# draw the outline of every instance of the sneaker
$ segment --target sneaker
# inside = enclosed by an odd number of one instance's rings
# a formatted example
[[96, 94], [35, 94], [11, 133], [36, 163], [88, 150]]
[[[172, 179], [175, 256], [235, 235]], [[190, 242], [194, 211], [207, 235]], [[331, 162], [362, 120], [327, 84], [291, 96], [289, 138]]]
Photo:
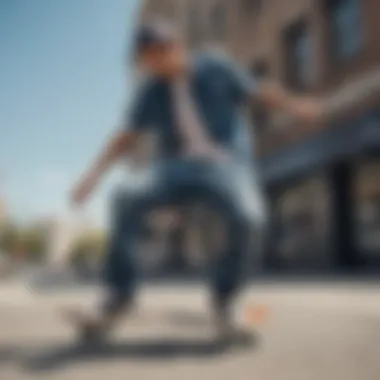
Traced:
[[65, 312], [64, 318], [77, 330], [79, 337], [80, 342], [87, 344], [99, 343], [105, 340], [106, 336], [109, 331], [105, 322], [102, 318], [92, 316], [81, 311], [77, 310], [69, 310]]
[[223, 303], [219, 302], [214, 304], [214, 308], [215, 322], [217, 338], [218, 342], [224, 345], [239, 345], [247, 346], [253, 344], [255, 340], [255, 334], [251, 331], [242, 327], [237, 324], [231, 314], [231, 305], [228, 303]]

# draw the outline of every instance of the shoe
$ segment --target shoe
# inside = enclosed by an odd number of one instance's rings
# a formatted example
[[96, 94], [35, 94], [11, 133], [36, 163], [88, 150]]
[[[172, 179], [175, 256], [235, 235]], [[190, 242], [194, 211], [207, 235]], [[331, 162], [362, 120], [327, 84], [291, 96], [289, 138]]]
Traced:
[[81, 311], [75, 310], [65, 311], [65, 319], [77, 330], [79, 337], [80, 343], [90, 344], [99, 343], [103, 342], [106, 338], [110, 329], [108, 325], [107, 327], [106, 321], [101, 318], [96, 318]]
[[78, 329], [81, 342], [88, 343], [97, 343], [105, 340], [112, 329], [121, 317], [121, 316], [130, 311], [133, 304], [130, 300], [121, 302], [120, 299], [107, 297], [99, 315], [92, 315], [76, 310], [67, 310], [65, 313], [66, 319]]
[[103, 343], [107, 339], [109, 330], [104, 327], [100, 324], [94, 324], [89, 320], [83, 322], [79, 327], [79, 338], [82, 343], [87, 344], [99, 344]]
[[231, 345], [248, 346], [253, 344], [256, 339], [255, 334], [251, 331], [242, 327], [238, 326], [233, 319], [231, 315], [230, 305], [225, 302], [218, 302], [214, 303], [215, 323], [216, 328], [217, 340], [219, 344], [230, 346]]

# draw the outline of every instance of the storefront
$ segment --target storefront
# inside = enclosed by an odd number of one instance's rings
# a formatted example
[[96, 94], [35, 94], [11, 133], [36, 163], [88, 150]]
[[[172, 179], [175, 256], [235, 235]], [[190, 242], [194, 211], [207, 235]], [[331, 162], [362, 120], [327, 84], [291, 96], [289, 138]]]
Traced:
[[362, 264], [380, 268], [380, 210], [380, 113], [376, 111], [345, 126], [338, 126], [322, 131], [308, 140], [267, 157], [262, 163], [263, 174], [271, 203], [271, 223], [266, 260], [267, 268], [282, 270], [313, 269], [318, 270], [359, 268]]
[[354, 191], [355, 197], [355, 210], [354, 214], [355, 228], [355, 245], [364, 262], [370, 265], [376, 263], [380, 263], [380, 158], [368, 158], [355, 165], [355, 182], [354, 180], [355, 187]]
[[274, 249], [274, 260], [279, 268], [308, 269], [323, 269], [331, 266], [331, 217], [330, 213], [331, 209], [331, 201], [327, 182], [323, 174], [309, 179], [303, 180], [291, 187], [285, 190], [277, 199], [275, 204], [277, 219], [277, 237]]

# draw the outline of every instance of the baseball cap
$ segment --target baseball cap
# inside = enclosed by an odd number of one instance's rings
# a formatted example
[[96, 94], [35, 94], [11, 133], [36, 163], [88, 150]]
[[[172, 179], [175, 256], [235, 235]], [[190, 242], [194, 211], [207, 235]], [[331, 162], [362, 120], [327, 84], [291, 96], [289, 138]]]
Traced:
[[133, 53], [135, 59], [143, 50], [152, 46], [165, 45], [171, 43], [175, 38], [175, 32], [173, 27], [169, 23], [162, 20], [156, 20], [139, 26], [136, 33], [135, 38]]

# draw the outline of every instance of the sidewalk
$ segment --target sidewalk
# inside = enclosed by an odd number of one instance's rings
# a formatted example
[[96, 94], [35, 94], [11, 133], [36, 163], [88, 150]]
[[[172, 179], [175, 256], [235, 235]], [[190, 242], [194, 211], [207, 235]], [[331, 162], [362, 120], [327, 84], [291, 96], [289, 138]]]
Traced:
[[[274, 281], [267, 280], [253, 283], [246, 288], [241, 297], [243, 304], [264, 304], [272, 308], [281, 307], [290, 307], [298, 310], [309, 309], [321, 309], [331, 312], [335, 310], [357, 314], [367, 314], [380, 316], [380, 282], [368, 282], [350, 281], [346, 279], [342, 281], [282, 281], [278, 279]], [[20, 307], [31, 304], [49, 307], [57, 303], [72, 303], [85, 304], [93, 302], [100, 293], [100, 288], [96, 286], [73, 286], [56, 289], [44, 289], [40, 291], [32, 289], [22, 282], [14, 280], [0, 286], [0, 306]], [[197, 305], [202, 308], [207, 306], [207, 288], [199, 282], [183, 282], [179, 283], [168, 282], [164, 283], [146, 284], [141, 287], [139, 302], [143, 304], [148, 303], [153, 307], [159, 307], [173, 305], [182, 308], [192, 308]]]

